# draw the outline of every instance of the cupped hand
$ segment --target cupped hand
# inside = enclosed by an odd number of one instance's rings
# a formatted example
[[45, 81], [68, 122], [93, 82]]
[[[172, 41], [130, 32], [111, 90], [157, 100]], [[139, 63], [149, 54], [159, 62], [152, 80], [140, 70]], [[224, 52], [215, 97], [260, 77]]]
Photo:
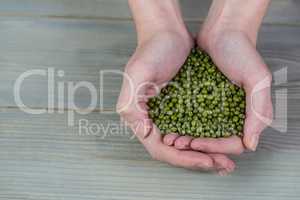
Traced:
[[[246, 115], [243, 133], [243, 143], [247, 149], [255, 151], [259, 142], [260, 135], [265, 127], [271, 124], [273, 115], [271, 96], [271, 88], [272, 76], [266, 65], [256, 49], [256, 34], [246, 34], [241, 31], [226, 30], [226, 28], [215, 31], [205, 32], [205, 30], [199, 34], [197, 42], [199, 46], [205, 50], [211, 57], [220, 70], [234, 83], [244, 88], [246, 93]], [[201, 139], [195, 139], [189, 146], [190, 149], [201, 150], [208, 148], [208, 143]]]
[[164, 32], [155, 34], [145, 41], [140, 42], [134, 54], [129, 61], [126, 67], [121, 92], [118, 100], [117, 109], [121, 116], [131, 128], [140, 141], [154, 159], [166, 162], [173, 165], [193, 169], [216, 170], [223, 174], [233, 171], [235, 164], [226, 156], [220, 153], [241, 153], [243, 147], [239, 139], [236, 137], [228, 139], [209, 139], [197, 140], [196, 143], [202, 142], [205, 147], [199, 151], [195, 151], [185, 147], [189, 146], [193, 139], [186, 136], [179, 136], [176, 134], [169, 134], [163, 138], [159, 130], [148, 117], [146, 101], [149, 97], [157, 93], [157, 86], [161, 87], [165, 83], [171, 80], [180, 69], [191, 50], [194, 45], [191, 37], [174, 32]]

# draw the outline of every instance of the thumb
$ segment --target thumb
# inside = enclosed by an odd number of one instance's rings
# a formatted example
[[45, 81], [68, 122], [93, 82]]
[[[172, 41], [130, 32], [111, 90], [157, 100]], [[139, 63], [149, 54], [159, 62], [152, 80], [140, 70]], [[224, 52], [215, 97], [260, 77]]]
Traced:
[[267, 126], [271, 124], [273, 115], [273, 111], [271, 97], [271, 75], [267, 74], [269, 75], [264, 76], [261, 80], [253, 83], [249, 82], [244, 85], [246, 93], [246, 116], [244, 128], [244, 136], [243, 141], [246, 148], [250, 150], [255, 151], [259, 142], [259, 138], [261, 133]]
[[146, 73], [145, 75], [138, 73], [141, 71], [137, 68], [136, 70], [132, 69], [127, 71], [123, 73], [123, 82], [117, 105], [117, 111], [122, 118], [133, 131], [138, 138], [142, 139], [148, 136], [152, 125], [151, 121], [148, 116], [146, 104], [147, 100], [146, 96], [147, 82], [149, 78]]

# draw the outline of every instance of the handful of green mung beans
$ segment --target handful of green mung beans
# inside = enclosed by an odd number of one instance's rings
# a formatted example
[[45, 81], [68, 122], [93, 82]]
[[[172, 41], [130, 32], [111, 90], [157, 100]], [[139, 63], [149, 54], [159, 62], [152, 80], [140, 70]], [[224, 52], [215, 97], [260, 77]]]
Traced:
[[245, 116], [245, 93], [243, 89], [235, 85], [223, 75], [212, 61], [208, 54], [195, 48], [191, 52], [184, 64], [177, 74], [161, 91], [157, 96], [150, 98], [147, 104], [149, 108], [149, 116], [160, 130], [162, 134], [175, 133], [182, 135], [186, 135], [194, 137], [203, 137], [216, 138], [233, 136], [234, 135], [241, 136], [243, 128]]

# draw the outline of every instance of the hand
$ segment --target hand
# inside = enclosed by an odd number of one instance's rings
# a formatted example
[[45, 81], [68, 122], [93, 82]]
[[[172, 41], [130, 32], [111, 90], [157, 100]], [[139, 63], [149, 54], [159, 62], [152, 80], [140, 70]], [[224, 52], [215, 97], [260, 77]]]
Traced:
[[255, 48], [256, 44], [255, 45], [256, 38], [251, 38], [246, 34], [241, 31], [224, 30], [214, 33], [209, 33], [212, 39], [200, 36], [198, 40], [199, 45], [201, 44], [211, 56], [214, 61], [219, 68], [231, 81], [244, 88], [246, 93], [246, 119], [245, 119], [243, 143], [250, 150], [255, 151], [258, 143], [260, 134], [267, 125], [271, 124], [272, 118], [271, 84], [272, 80], [272, 76], [263, 60]]
[[198, 36], [197, 42], [204, 50], [208, 52], [218, 67], [230, 80], [244, 88], [246, 93], [246, 116], [243, 133], [243, 142], [246, 148], [255, 152], [259, 141], [260, 134], [267, 125], [271, 124], [273, 115], [271, 96], [271, 86], [272, 78], [271, 73], [256, 49], [257, 34], [264, 15], [271, 0], [247, 0], [243, 1], [235, 0], [222, 1], [214, 0], [211, 7], [209, 14]]
[[[174, 134], [167, 135], [166, 137], [162, 138], [161, 134], [157, 127], [149, 120], [146, 108], [147, 97], [154, 94], [153, 89], [153, 85], [160, 85], [169, 81], [174, 77], [184, 62], [190, 51], [193, 46], [192, 38], [187, 34], [183, 34], [165, 31], [154, 34], [145, 41], [140, 42], [134, 54], [129, 61], [125, 69], [126, 75], [124, 79], [118, 102], [117, 108], [121, 116], [128, 124], [141, 142], [154, 159], [166, 162], [173, 165], [192, 169], [217, 170], [222, 174], [233, 171], [235, 164], [229, 158], [222, 154], [212, 153], [206, 154], [202, 152], [186, 150], [183, 149], [179, 150], [172, 145], [176, 138], [176, 144], [181, 144], [181, 141], [187, 141], [189, 137], [180, 137]], [[223, 139], [217, 143], [223, 145], [225, 149], [243, 149], [241, 142], [231, 147], [227, 146], [229, 139]], [[208, 152], [216, 148], [214, 142], [210, 143], [205, 144]], [[237, 141], [237, 138], [232, 139]]]
[[[263, 60], [256, 50], [257, 33], [270, 0], [246, 0], [242, 1], [236, 0], [230, 0], [224, 1], [214, 0], [211, 7], [207, 18], [205, 21], [197, 38], [198, 45], [208, 53], [219, 68], [231, 81], [245, 89], [246, 93], [246, 116], [243, 133], [243, 143], [246, 148], [255, 152], [259, 141], [259, 137], [263, 129], [272, 122], [272, 113], [271, 90], [270, 88], [272, 79], [271, 74]], [[237, 139], [224, 142], [225, 139], [220, 140], [208, 139], [196, 139], [192, 140], [189, 138], [185, 139], [181, 138], [177, 139], [174, 135], [170, 140], [175, 140], [175, 147], [181, 149], [182, 144], [186, 145], [185, 149], [192, 149], [192, 150], [228, 153], [228, 147], [239, 149], [238, 143]], [[223, 145], [227, 143], [227, 148]]]

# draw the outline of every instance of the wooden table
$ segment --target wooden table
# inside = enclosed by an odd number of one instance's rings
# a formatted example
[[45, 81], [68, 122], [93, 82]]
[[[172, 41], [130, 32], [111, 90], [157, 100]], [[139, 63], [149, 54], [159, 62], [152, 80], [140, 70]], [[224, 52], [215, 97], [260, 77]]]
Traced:
[[[257, 153], [246, 153], [239, 157], [233, 157], [239, 167], [234, 174], [223, 178], [213, 174], [185, 170], [177, 168], [152, 160], [137, 140], [131, 138], [131, 133], [119, 126], [119, 117], [113, 112], [121, 82], [121, 77], [114, 74], [104, 76], [104, 85], [100, 83], [99, 70], [122, 70], [126, 62], [136, 46], [135, 33], [126, 0], [0, 0], [0, 130], [0, 199], [35, 199], [39, 200], [62, 199], [173, 199], [238, 199], [265, 199], [288, 200], [300, 198], [300, 102], [300, 2], [295, 0], [273, 0], [259, 36], [258, 48], [274, 75], [273, 98], [275, 105], [276, 123], [265, 131], [258, 149]], [[74, 107], [66, 107], [72, 100], [57, 94], [57, 86], [64, 84], [67, 92], [67, 82], [77, 83], [80, 81], [86, 81], [93, 84], [103, 99], [103, 106], [86, 115], [75, 113], [73, 121], [75, 126], [68, 126], [68, 121], [74, 112]], [[33, 69], [39, 69], [41, 73], [55, 72], [54, 91], [54, 105], [48, 102], [48, 81], [45, 75], [33, 75], [25, 79], [21, 88], [21, 97], [25, 105], [37, 109], [51, 108], [48, 113], [35, 115], [26, 113], [15, 104], [14, 85], [23, 73]], [[194, 0], [181, 0], [186, 21], [190, 29], [195, 32], [205, 16], [210, 2]], [[75, 95], [76, 106], [86, 107], [91, 99], [87, 90], [80, 88]], [[87, 133], [79, 126], [88, 120], [91, 132]], [[59, 106], [66, 108], [58, 113]], [[285, 118], [288, 125], [284, 131]], [[287, 82], [283, 79], [287, 73]], [[101, 85], [105, 89], [100, 93]]]

